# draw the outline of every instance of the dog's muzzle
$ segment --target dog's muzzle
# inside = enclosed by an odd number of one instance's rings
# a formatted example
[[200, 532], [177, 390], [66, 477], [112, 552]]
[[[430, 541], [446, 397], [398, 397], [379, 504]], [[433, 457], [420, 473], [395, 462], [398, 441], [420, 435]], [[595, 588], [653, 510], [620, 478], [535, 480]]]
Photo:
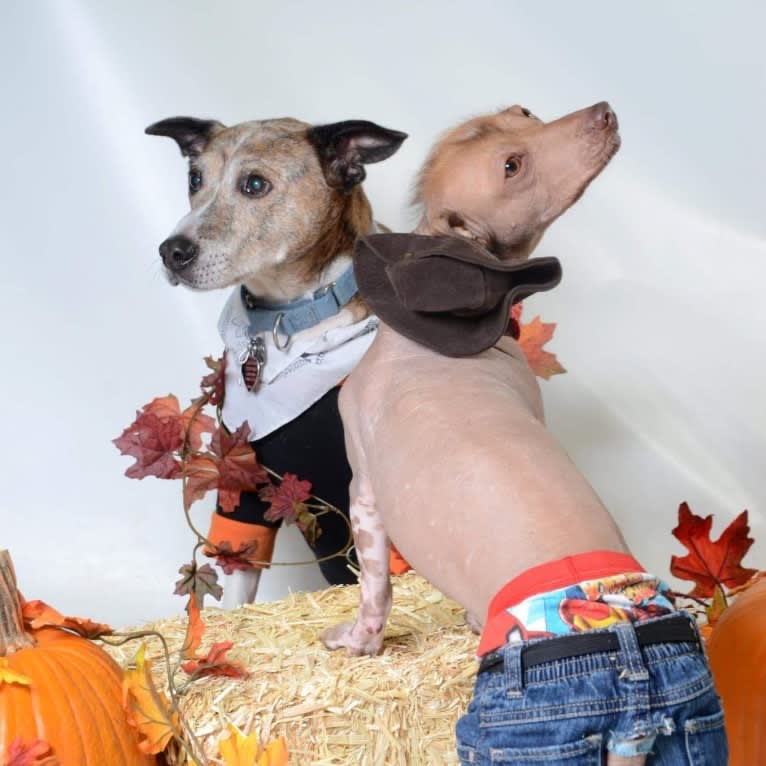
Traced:
[[165, 267], [174, 272], [180, 272], [197, 258], [199, 251], [198, 247], [189, 239], [181, 234], [167, 239], [159, 246], [159, 252]]

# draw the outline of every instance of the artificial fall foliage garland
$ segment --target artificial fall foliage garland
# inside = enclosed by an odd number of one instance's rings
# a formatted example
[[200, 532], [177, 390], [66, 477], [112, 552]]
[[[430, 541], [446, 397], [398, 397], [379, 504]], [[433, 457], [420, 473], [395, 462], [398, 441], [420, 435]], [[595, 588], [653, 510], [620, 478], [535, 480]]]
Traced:
[[694, 587], [687, 593], [673, 593], [676, 599], [682, 601], [685, 609], [693, 613], [701, 624], [701, 634], [707, 641], [724, 611], [735, 597], [750, 588], [766, 576], [766, 572], [741, 566], [742, 559], [755, 541], [749, 537], [748, 510], [743, 511], [730, 523], [715, 542], [710, 539], [713, 516], [699, 517], [691, 511], [686, 502], [680, 504], [678, 515], [678, 524], [671, 533], [690, 551], [685, 557], [675, 556], [671, 558], [670, 571], [677, 578], [694, 582]]
[[[172, 662], [163, 637], [155, 632], [117, 633], [107, 625], [82, 618], [65, 616], [42, 601], [26, 601], [17, 590], [12, 563], [7, 551], [0, 551], [0, 765], [5, 766], [62, 766], [75, 763], [94, 766], [157, 766], [171, 756], [175, 763], [200, 766], [210, 763], [180, 714], [179, 701], [197, 679], [211, 674], [239, 678], [247, 677], [247, 670], [239, 663], [225, 658], [231, 643], [214, 644], [206, 655], [190, 660]], [[221, 759], [226, 766], [287, 766], [287, 748], [281, 737], [261, 748], [253, 735], [247, 737], [230, 727], [230, 736], [219, 741]], [[93, 642], [115, 644], [152, 635], [158, 637], [164, 646], [168, 675], [168, 696], [156, 688], [143, 643], [138, 650], [131, 666], [124, 671]], [[180, 668], [189, 676], [182, 684], [175, 681]], [[108, 724], [109, 736], [104, 738], [99, 732]]]
[[[195, 528], [189, 514], [192, 504], [211, 490], [217, 491], [219, 505], [224, 513], [231, 512], [238, 506], [241, 491], [258, 491], [261, 499], [271, 504], [265, 518], [297, 524], [311, 545], [321, 533], [321, 515], [341, 512], [334, 506], [311, 494], [311, 483], [289, 473], [280, 476], [259, 463], [247, 440], [250, 430], [247, 421], [231, 433], [221, 424], [221, 408], [224, 396], [225, 356], [217, 360], [207, 357], [205, 361], [210, 371], [201, 381], [201, 395], [182, 411], [174, 394], [156, 398], [138, 412], [136, 418], [113, 442], [122, 453], [135, 458], [135, 463], [126, 470], [127, 477], [142, 479], [148, 476], [164, 479], [181, 479], [183, 483], [183, 507], [187, 522], [197, 540], [190, 563], [181, 567], [182, 578], [176, 585], [176, 594], [189, 596], [187, 607], [192, 625], [206, 594], [220, 600], [222, 592], [215, 570], [209, 564], [199, 565], [195, 558], [200, 547], [228, 574], [237, 569], [248, 569], [260, 564], [282, 565], [289, 562], [267, 562], [258, 560], [257, 542], [241, 544], [235, 549], [229, 540], [214, 544]], [[541, 322], [538, 316], [525, 325], [521, 323], [522, 305], [517, 303], [512, 312], [512, 324], [518, 329], [519, 341], [535, 374], [546, 379], [565, 372], [555, 355], [542, 348], [553, 336], [556, 324]], [[189, 633], [189, 651], [193, 653], [198, 645], [198, 629]], [[346, 544], [332, 556], [346, 556], [352, 542], [350, 528]], [[203, 411], [208, 405], [215, 408], [215, 419]]]
[[[135, 420], [113, 441], [121, 453], [136, 458], [125, 474], [131, 478], [182, 479], [183, 509], [187, 523], [197, 539], [190, 563], [181, 566], [174, 593], [187, 597], [188, 624], [179, 662], [169, 671], [171, 702], [153, 687], [149, 661], [144, 659], [143, 648], [137, 653], [134, 667], [126, 673], [125, 705], [130, 720], [142, 733], [142, 747], [155, 754], [172, 747], [183, 749], [194, 764], [205, 760], [178, 719], [178, 699], [187, 687], [176, 687], [172, 678], [180, 668], [193, 679], [212, 675], [244, 678], [248, 673], [241, 664], [226, 657], [233, 642], [215, 643], [204, 657], [197, 654], [206, 628], [200, 614], [206, 594], [219, 601], [223, 592], [216, 572], [210, 565], [196, 562], [200, 547], [227, 573], [266, 562], [258, 560], [257, 542], [234, 548], [228, 540], [214, 545], [194, 526], [189, 512], [193, 503], [215, 489], [222, 512], [232, 512], [238, 505], [241, 491], [258, 491], [261, 499], [271, 504], [265, 518], [297, 524], [311, 545], [321, 533], [320, 517], [326, 513], [341, 513], [336, 507], [311, 494], [311, 483], [286, 472], [282, 477], [259, 463], [247, 439], [251, 428], [246, 421], [232, 433], [221, 424], [221, 409], [224, 395], [225, 358], [204, 360], [210, 371], [201, 381], [201, 395], [182, 411], [175, 395], [156, 398], [138, 412]], [[556, 324], [542, 323], [538, 317], [528, 324], [520, 324], [522, 306], [513, 307], [512, 320], [533, 372], [544, 379], [565, 372], [554, 355], [542, 348], [552, 337]], [[232, 731], [229, 743], [221, 751], [250, 753], [255, 741]], [[265, 750], [257, 766], [274, 766], [281, 762], [282, 743]], [[255, 761], [239, 754], [230, 764], [255, 765]], [[352, 543], [350, 531], [345, 546], [333, 555], [346, 556]], [[208, 406], [215, 407], [215, 418], [202, 411]]]

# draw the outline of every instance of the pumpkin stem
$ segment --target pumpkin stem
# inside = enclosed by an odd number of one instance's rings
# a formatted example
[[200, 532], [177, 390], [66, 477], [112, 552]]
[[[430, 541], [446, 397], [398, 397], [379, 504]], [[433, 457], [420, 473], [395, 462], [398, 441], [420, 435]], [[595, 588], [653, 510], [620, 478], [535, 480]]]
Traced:
[[36, 641], [24, 630], [20, 599], [17, 588], [14, 568], [9, 552], [5, 550], [0, 550], [0, 656], [6, 656], [14, 653], [18, 650], [34, 646]]

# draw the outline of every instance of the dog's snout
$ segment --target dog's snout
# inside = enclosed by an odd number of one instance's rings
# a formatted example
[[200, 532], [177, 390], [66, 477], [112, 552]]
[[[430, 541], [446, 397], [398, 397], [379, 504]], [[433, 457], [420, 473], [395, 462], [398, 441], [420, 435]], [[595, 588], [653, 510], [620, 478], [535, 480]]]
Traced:
[[198, 248], [191, 240], [184, 236], [180, 235], [168, 238], [160, 245], [159, 249], [160, 255], [165, 266], [172, 271], [180, 271], [192, 262], [198, 256]]
[[592, 118], [594, 127], [598, 129], [612, 129], [617, 130], [618, 126], [617, 116], [610, 106], [608, 102], [603, 101], [596, 104], [591, 108]]

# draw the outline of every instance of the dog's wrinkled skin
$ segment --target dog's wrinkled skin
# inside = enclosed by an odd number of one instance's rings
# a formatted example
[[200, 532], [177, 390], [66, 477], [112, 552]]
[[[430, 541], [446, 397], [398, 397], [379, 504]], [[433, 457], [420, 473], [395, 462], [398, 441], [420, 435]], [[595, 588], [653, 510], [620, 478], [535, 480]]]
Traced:
[[372, 219], [371, 207], [360, 185], [365, 176], [363, 164], [385, 159], [396, 151], [406, 135], [364, 121], [350, 121], [317, 127], [289, 118], [248, 122], [229, 127], [215, 121], [183, 117], [166, 119], [147, 128], [148, 134], [170, 136], [189, 159], [190, 210], [159, 249], [171, 283], [206, 290], [244, 284], [253, 294], [277, 303], [299, 298], [334, 280], [349, 264], [349, 257], [337, 259], [339, 253], [348, 253], [357, 234], [369, 232]]
[[[322, 638], [329, 648], [345, 647], [350, 654], [375, 654], [382, 645], [384, 626], [391, 607], [391, 590], [387, 567], [389, 536], [414, 569], [482, 620], [493, 595], [519, 572], [542, 562], [593, 549], [625, 550], [623, 539], [598, 497], [545, 428], [540, 390], [518, 344], [506, 336], [494, 347], [476, 356], [457, 359], [440, 355], [401, 336], [382, 323], [377, 338], [344, 387], [340, 401], [349, 460], [353, 470], [351, 519], [361, 570], [361, 607], [358, 620], [326, 631]], [[418, 233], [468, 235], [494, 245], [497, 254], [528, 254], [550, 222], [567, 209], [608, 162], [618, 146], [615, 115], [600, 104], [546, 125], [517, 107], [470, 122], [447, 133], [430, 155], [419, 182], [424, 215]], [[521, 169], [509, 174], [505, 167], [508, 156], [521, 157]]]

